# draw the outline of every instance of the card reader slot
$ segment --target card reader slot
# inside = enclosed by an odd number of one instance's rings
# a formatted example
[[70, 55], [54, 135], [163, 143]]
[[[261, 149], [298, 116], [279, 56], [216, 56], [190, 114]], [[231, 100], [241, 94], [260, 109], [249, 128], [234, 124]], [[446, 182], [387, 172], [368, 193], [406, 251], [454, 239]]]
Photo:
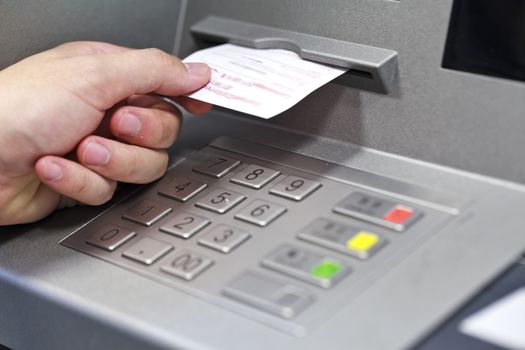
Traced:
[[284, 49], [293, 51], [304, 59], [343, 68], [350, 70], [346, 73], [333, 81], [342, 85], [383, 93], [387, 93], [392, 90], [395, 80], [397, 65], [397, 52], [392, 50], [359, 44], [323, 37], [264, 26], [220, 17], [214, 16], [209, 16], [191, 26], [190, 30], [200, 46], [208, 46], [221, 43], [230, 43], [258, 49]]

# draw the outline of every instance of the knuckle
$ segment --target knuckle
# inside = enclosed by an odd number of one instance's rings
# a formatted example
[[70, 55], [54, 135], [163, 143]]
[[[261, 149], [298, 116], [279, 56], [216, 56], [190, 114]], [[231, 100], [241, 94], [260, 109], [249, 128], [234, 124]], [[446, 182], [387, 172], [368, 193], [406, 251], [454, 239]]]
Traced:
[[128, 160], [123, 168], [123, 178], [128, 181], [135, 181], [137, 176], [136, 177], [140, 164], [137, 153], [138, 154], [140, 152], [130, 152], [128, 153], [129, 155]]
[[155, 180], [163, 176], [165, 173], [167, 169], [169, 159], [168, 155], [166, 151], [162, 151], [158, 152], [158, 164], [159, 162], [157, 169], [153, 176], [153, 180]]
[[90, 105], [94, 106], [99, 109], [105, 109], [106, 106], [109, 105], [113, 98], [111, 90], [107, 88], [107, 70], [106, 63], [97, 57], [89, 55], [90, 56], [82, 56], [71, 60], [69, 69], [72, 71], [80, 70], [80, 74], [74, 77], [75, 81], [75, 86], [79, 88], [77, 93], [75, 89], [70, 89], [71, 92], [79, 97], [82, 101], [86, 101]]
[[150, 77], [151, 81], [147, 85], [155, 87], [151, 90], [157, 90], [161, 88], [163, 83], [162, 82], [165, 74], [166, 68], [176, 66], [178, 62], [181, 67], [183, 65], [174, 57], [163, 51], [157, 48], [140, 49], [140, 53], [147, 67], [150, 67], [151, 71]]
[[87, 174], [83, 174], [79, 176], [79, 180], [76, 183], [73, 190], [74, 196], [72, 197], [79, 198], [81, 201], [90, 192], [89, 190], [90, 182], [88, 178]]
[[105, 203], [111, 199], [114, 191], [116, 187], [111, 186], [106, 189], [102, 187], [99, 189], [96, 182], [91, 179], [88, 174], [84, 173], [84, 174], [78, 176], [79, 179], [72, 190], [72, 194], [67, 195], [78, 200], [79, 201], [88, 205], [100, 205]]
[[164, 65], [167, 64], [171, 64], [173, 60], [172, 56], [171, 56], [165, 52], [157, 48], [148, 48], [142, 50], [144, 57], [151, 63], [156, 64], [160, 64]]
[[165, 172], [167, 168], [169, 158], [166, 151], [157, 151], [150, 149], [143, 149], [133, 152], [131, 151], [120, 176], [114, 176], [122, 181], [133, 183], [142, 184], [153, 181], [161, 177]]
[[160, 131], [160, 138], [159, 143], [163, 146], [168, 147], [174, 142], [179, 129], [177, 120], [170, 115], [168, 115], [167, 118], [163, 118], [161, 124]]
[[111, 200], [112, 199], [116, 189], [116, 182], [111, 182], [111, 184], [107, 189], [100, 197], [100, 203], [98, 204], [103, 204]]

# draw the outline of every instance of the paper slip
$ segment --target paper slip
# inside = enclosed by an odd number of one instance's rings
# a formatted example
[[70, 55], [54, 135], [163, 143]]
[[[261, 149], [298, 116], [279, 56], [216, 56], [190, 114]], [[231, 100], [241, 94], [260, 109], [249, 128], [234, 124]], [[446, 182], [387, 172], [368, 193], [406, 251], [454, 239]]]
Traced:
[[297, 103], [313, 91], [347, 71], [303, 60], [299, 55], [291, 51], [276, 49], [262, 50], [243, 47], [230, 44], [222, 45], [198, 51], [185, 58], [183, 62], [205, 62], [212, 68], [212, 76], [210, 82], [203, 88], [189, 95], [189, 97], [252, 115], [267, 119], [285, 111]]
[[465, 334], [469, 335], [505, 348], [516, 349], [525, 349], [525, 287], [523, 287], [468, 317], [460, 325], [460, 331]]

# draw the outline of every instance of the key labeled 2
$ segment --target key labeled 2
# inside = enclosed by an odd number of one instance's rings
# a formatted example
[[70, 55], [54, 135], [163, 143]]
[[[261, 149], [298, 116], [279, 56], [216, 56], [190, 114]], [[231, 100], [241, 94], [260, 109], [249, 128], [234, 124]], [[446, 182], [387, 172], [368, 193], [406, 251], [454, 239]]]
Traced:
[[194, 235], [205, 227], [210, 224], [210, 220], [204, 217], [187, 212], [181, 212], [176, 215], [171, 219], [161, 226], [160, 231], [174, 235], [182, 238], [187, 239]]

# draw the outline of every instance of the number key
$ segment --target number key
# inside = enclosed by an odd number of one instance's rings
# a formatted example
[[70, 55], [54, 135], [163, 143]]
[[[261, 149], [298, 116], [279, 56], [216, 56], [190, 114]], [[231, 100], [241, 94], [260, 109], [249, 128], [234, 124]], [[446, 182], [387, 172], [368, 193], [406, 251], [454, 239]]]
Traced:
[[254, 201], [237, 213], [235, 214], [235, 218], [258, 225], [263, 227], [266, 226], [285, 212], [287, 209], [279, 205], [261, 200], [254, 200]]
[[209, 224], [211, 221], [203, 217], [186, 212], [183, 212], [176, 215], [170, 220], [160, 227], [160, 231], [174, 235], [185, 239], [189, 238], [201, 230]]
[[128, 241], [136, 235], [136, 233], [132, 231], [122, 227], [115, 225], [110, 224], [104, 227], [89, 237], [86, 243], [93, 245], [108, 251], [113, 251]]
[[150, 200], [142, 200], [123, 214], [123, 218], [146, 226], [150, 226], [172, 211], [172, 208], [156, 203]]
[[193, 168], [193, 171], [217, 178], [221, 178], [222, 177], [242, 163], [238, 160], [224, 157], [217, 155], [209, 154], [204, 156], [203, 156], [201, 161], [198, 165]]
[[225, 253], [229, 253], [231, 251], [250, 237], [250, 234], [235, 228], [225, 225], [218, 225], [217, 227], [201, 238], [198, 242], [200, 244], [219, 251]]
[[176, 254], [170, 259], [168, 264], [161, 267], [161, 271], [185, 280], [189, 281], [195, 278], [199, 274], [208, 268], [213, 264], [212, 260], [203, 256], [194, 253], [189, 251], [181, 251]]
[[161, 195], [183, 202], [187, 201], [206, 188], [207, 184], [203, 182], [183, 177], [174, 177], [172, 181], [168, 184], [166, 184], [159, 189], [158, 193]]
[[271, 189], [270, 193], [278, 196], [298, 201], [302, 200], [320, 187], [321, 187], [321, 183], [315, 181], [302, 178], [297, 176], [289, 175]]
[[198, 207], [219, 213], [219, 214], [223, 214], [238, 204], [246, 198], [245, 196], [239, 193], [223, 188], [218, 188], [211, 192], [206, 196], [200, 199], [195, 205]]
[[257, 165], [249, 165], [244, 169], [239, 172], [234, 176], [230, 180], [231, 182], [255, 189], [259, 189], [277, 177], [281, 172]]

